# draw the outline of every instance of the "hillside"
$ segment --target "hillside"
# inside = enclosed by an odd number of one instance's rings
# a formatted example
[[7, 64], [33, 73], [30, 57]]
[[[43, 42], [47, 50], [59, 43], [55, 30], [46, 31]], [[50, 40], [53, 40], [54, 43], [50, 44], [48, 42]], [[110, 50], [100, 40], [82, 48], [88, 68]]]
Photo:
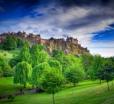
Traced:
[[[98, 81], [86, 81], [79, 83], [80, 84], [76, 87], [70, 87], [68, 86], [62, 90], [57, 93], [56, 94], [55, 96], [56, 104], [114, 104], [114, 86], [112, 86], [112, 82], [110, 82], [111, 87], [111, 91], [107, 91], [107, 87], [106, 83], [102, 83], [101, 86]], [[0, 104], [50, 104], [52, 103], [51, 94], [43, 93], [39, 93], [41, 94], [26, 94], [22, 96], [17, 96], [14, 100], [13, 102], [7, 102], [6, 100], [2, 100], [1, 99]], [[12, 78], [0, 78], [0, 89], [2, 89], [2, 92], [4, 93], [10, 92], [10, 93], [15, 91], [19, 87], [15, 87], [15, 90], [14, 88], [13, 81], [12, 83]], [[3, 83], [4, 82], [6, 83]]]

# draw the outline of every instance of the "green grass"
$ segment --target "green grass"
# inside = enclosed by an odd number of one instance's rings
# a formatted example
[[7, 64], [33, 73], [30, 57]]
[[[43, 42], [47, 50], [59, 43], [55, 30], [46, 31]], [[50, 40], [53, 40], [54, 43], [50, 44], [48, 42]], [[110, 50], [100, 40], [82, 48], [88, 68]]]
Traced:
[[13, 79], [14, 78], [10, 77], [3, 78], [5, 77], [1, 78], [0, 79], [0, 95], [12, 94], [12, 93], [16, 92], [19, 88], [20, 86], [13, 85]]
[[[111, 90], [109, 91], [107, 91], [107, 87], [106, 83], [102, 83], [101, 86], [98, 81], [83, 81], [85, 82], [81, 82], [77, 87], [70, 87], [68, 86], [57, 93], [56, 94], [55, 96], [56, 104], [114, 104], [114, 87], [111, 81], [110, 86]], [[21, 96], [17, 96], [14, 100], [13, 102], [9, 102], [6, 100], [2, 100], [1, 99], [0, 104], [52, 104], [52, 95], [50, 94], [44, 93], [40, 93], [42, 94], [28, 94]], [[18, 88], [15, 86], [13, 86], [12, 78], [4, 78], [0, 79], [0, 94], [2, 92], [8, 93], [16, 90]]]

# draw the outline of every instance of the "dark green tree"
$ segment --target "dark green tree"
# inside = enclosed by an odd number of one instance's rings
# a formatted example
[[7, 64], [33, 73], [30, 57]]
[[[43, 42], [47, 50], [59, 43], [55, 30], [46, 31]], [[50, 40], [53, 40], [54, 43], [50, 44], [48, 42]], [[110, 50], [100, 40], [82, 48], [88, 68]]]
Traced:
[[11, 50], [17, 48], [17, 41], [15, 37], [13, 36], [7, 36], [3, 43], [3, 49], [7, 50]]
[[[90, 70], [89, 68], [87, 72], [88, 74], [90, 79], [95, 79], [93, 80], [98, 79], [98, 73], [101, 69], [102, 70], [104, 59], [105, 58], [103, 58], [99, 55], [95, 55], [94, 57], [93, 55], [93, 60], [90, 66]], [[101, 80], [100, 81], [101, 83]]]
[[84, 79], [84, 71], [78, 67], [72, 67], [65, 72], [65, 77], [67, 80], [68, 81], [72, 83], [73, 83], [74, 87], [77, 83], [80, 83], [78, 82]]
[[107, 83], [107, 87], [109, 91], [110, 89], [109, 82], [113, 80], [114, 76], [114, 69], [112, 65], [111, 67], [110, 61], [106, 60], [105, 59], [104, 66], [103, 65], [102, 70], [99, 70], [98, 73], [98, 78], [101, 80], [105, 80]]

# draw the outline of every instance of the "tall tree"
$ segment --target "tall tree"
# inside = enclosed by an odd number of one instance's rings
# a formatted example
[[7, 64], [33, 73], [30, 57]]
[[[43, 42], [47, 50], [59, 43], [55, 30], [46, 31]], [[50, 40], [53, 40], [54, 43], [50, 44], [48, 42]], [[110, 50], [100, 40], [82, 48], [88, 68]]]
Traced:
[[25, 61], [29, 63], [31, 62], [31, 57], [28, 44], [25, 43], [20, 52], [19, 56], [18, 57], [20, 61], [21, 63], [21, 61]]
[[25, 88], [26, 86], [26, 84], [30, 81], [32, 70], [32, 68], [30, 64], [24, 61], [23, 61], [19, 63], [15, 66], [14, 82], [16, 85], [18, 83], [24, 85]]
[[31, 49], [31, 53], [32, 63], [33, 68], [34, 66], [40, 64], [38, 63], [46, 62], [48, 60], [48, 56], [49, 57], [47, 52], [45, 50], [44, 52], [44, 47], [41, 45], [33, 45]]
[[52, 94], [53, 104], [55, 104], [55, 95], [56, 91], [58, 91], [62, 85], [63, 83], [64, 78], [63, 77], [61, 72], [56, 70], [57, 69], [53, 69], [53, 68], [47, 71], [47, 72], [43, 74], [42, 79], [42, 81], [41, 85], [44, 90], [51, 93]]
[[87, 72], [89, 76], [91, 79], [98, 79], [98, 74], [99, 70], [102, 70], [104, 59], [105, 58], [103, 58], [99, 55], [95, 55], [94, 57], [93, 55], [93, 60], [90, 66], [90, 70], [89, 68]]

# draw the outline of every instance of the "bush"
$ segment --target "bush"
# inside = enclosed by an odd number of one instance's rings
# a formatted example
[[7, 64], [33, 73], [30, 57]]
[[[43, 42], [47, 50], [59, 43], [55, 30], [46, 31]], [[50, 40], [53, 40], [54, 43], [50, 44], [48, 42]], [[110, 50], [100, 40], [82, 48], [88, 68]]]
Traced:
[[13, 101], [15, 97], [13, 95], [9, 95], [8, 98], [8, 99], [11, 103]]
[[3, 68], [3, 75], [4, 77], [8, 77], [13, 76], [14, 72], [12, 68], [8, 65], [4, 65], [6, 66]]

